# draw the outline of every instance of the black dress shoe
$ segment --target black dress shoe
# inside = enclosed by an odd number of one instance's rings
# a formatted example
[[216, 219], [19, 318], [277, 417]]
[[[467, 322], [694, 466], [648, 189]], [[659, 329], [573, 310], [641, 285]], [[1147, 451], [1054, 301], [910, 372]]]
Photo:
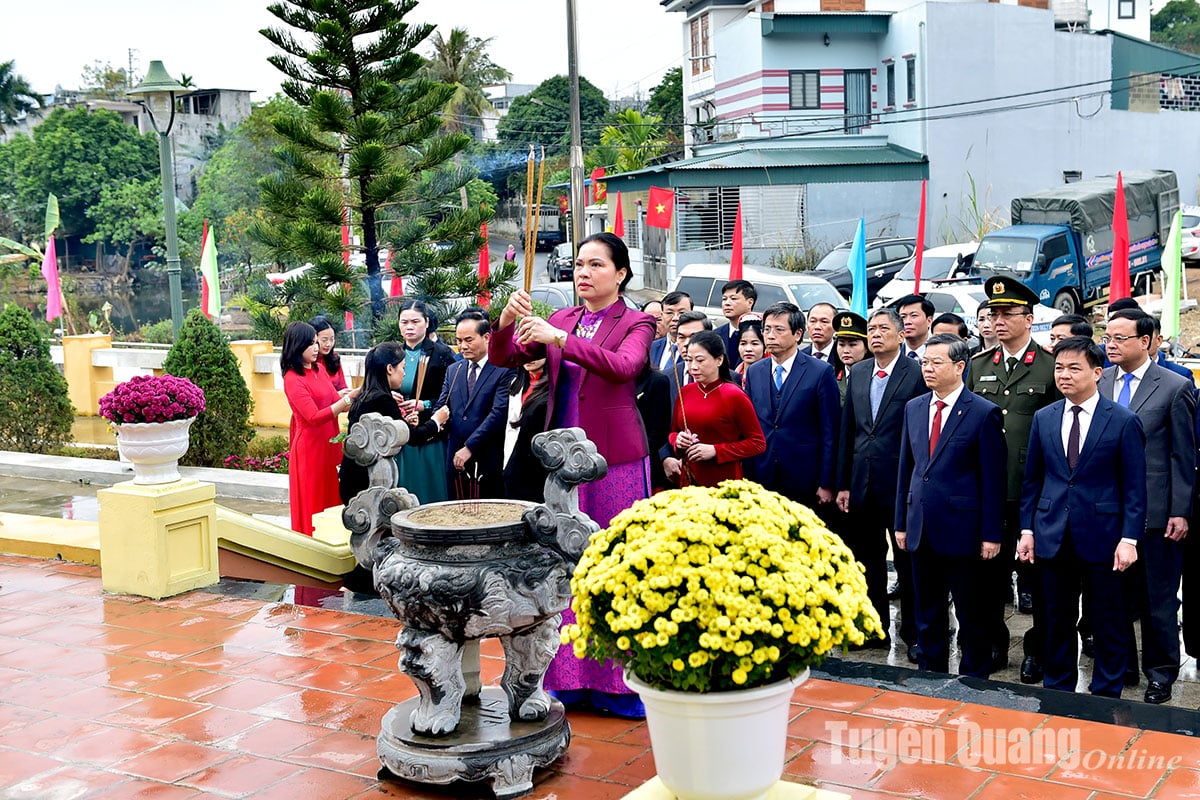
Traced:
[[1082, 652], [1084, 656], [1091, 658], [1095, 658], [1095, 642], [1094, 635], [1090, 634], [1086, 634], [1082, 636]]
[[891, 600], [900, 598], [900, 586], [898, 581], [889, 584], [887, 592], [887, 599]]
[[1025, 656], [1022, 662], [1020, 672], [1020, 681], [1025, 684], [1034, 684], [1042, 682], [1044, 675], [1044, 671], [1038, 660], [1032, 656]]
[[1135, 668], [1133, 669], [1126, 669], [1124, 676], [1124, 685], [1127, 687], [1135, 687], [1139, 685], [1140, 681], [1140, 672]]
[[1018, 600], [1018, 611], [1023, 614], [1033, 614], [1033, 600], [1031, 592], [1020, 592]]
[[1152, 680], [1149, 683], [1144, 695], [1144, 699], [1146, 703], [1157, 704], [1163, 704], [1170, 700], [1172, 695], [1172, 689], [1170, 684]]
[[919, 663], [919, 650], [917, 645], [909, 645], [907, 649], [907, 659], [910, 663], [917, 664]]
[[1009, 659], [1007, 651], [992, 650], [989, 666], [989, 672], [992, 673], [998, 672], [1008, 668], [1009, 664]]

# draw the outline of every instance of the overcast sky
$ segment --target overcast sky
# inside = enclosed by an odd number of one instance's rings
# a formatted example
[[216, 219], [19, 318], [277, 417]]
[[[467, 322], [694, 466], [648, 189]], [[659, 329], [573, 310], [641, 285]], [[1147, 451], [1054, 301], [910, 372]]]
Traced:
[[[198, 87], [255, 90], [254, 100], [265, 100], [278, 90], [280, 74], [264, 60], [274, 49], [257, 31], [279, 22], [266, 11], [266, 0], [4, 0], [0, 24], [0, 61], [15, 59], [17, 72], [27, 78], [37, 93], [50, 93], [57, 84], [69, 89], [78, 87], [83, 66], [99, 61], [125, 67], [132, 47], [136, 70], [143, 74], [150, 60], [161, 59], [172, 76], [191, 75]], [[580, 72], [610, 97], [650, 92], [668, 68], [683, 63], [682, 14], [665, 12], [657, 0], [577, 0]], [[536, 84], [556, 74], [567, 74], [566, 0], [422, 0], [407, 19], [433, 23], [447, 36], [451, 27], [465, 27], [471, 35], [494, 39], [489, 48], [495, 62], [513, 72], [513, 82]]]

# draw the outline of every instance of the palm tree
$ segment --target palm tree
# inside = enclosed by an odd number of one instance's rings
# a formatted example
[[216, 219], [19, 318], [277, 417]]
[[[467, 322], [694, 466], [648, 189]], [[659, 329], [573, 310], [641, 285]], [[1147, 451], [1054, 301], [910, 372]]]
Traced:
[[0, 63], [0, 134], [5, 133], [5, 126], [13, 124], [21, 116], [42, 106], [42, 99], [33, 92], [26, 79], [15, 72], [14, 60]]
[[[511, 79], [511, 72], [492, 62], [485, 49], [492, 40], [471, 37], [464, 28], [453, 28], [448, 39], [444, 39], [439, 31], [434, 33], [432, 58], [426, 61], [422, 76], [452, 86], [456, 89], [443, 108], [444, 128], [449, 133], [462, 132], [467, 120], [480, 118], [484, 113], [495, 110], [482, 90], [483, 86]], [[468, 207], [466, 187], [460, 187], [460, 199], [463, 210]], [[455, 155], [455, 164], [462, 168], [462, 152]]]
[[645, 115], [634, 109], [625, 109], [617, 113], [615, 123], [607, 126], [601, 132], [601, 145], [615, 151], [615, 156], [611, 161], [620, 173], [635, 171], [646, 167], [666, 150], [667, 142], [664, 137], [660, 117], [651, 114]]

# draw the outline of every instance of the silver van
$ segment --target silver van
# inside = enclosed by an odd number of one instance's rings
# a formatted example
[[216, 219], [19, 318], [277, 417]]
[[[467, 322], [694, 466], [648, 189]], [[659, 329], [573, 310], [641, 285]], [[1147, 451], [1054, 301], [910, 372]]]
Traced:
[[[826, 280], [802, 273], [796, 273], [778, 269], [746, 265], [743, 269], [743, 278], [755, 285], [758, 295], [753, 309], [760, 313], [769, 306], [782, 301], [793, 303], [806, 312], [817, 303], [828, 303], [839, 309], [850, 307], [848, 301]], [[681, 269], [671, 288], [672, 291], [682, 291], [691, 296], [695, 310], [703, 311], [717, 326], [726, 322], [721, 309], [722, 287], [728, 280], [730, 264], [691, 264]]]

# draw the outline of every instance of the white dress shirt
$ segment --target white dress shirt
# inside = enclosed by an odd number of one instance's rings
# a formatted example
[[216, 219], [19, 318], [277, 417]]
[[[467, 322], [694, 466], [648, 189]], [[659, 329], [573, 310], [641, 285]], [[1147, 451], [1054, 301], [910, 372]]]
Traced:
[[1118, 400], [1125, 383], [1125, 374], [1131, 374], [1134, 376], [1130, 386], [1130, 399], [1136, 396], [1139, 387], [1146, 373], [1150, 367], [1151, 362], [1148, 357], [1140, 366], [1131, 372], [1127, 372], [1119, 367], [1116, 369], [1115, 378], [1111, 399], [1115, 402]]
[[938, 397], [936, 392], [932, 393], [929, 405], [929, 435], [932, 440], [934, 417], [937, 410], [937, 401], [946, 404], [942, 410], [941, 428], [938, 435], [944, 429], [952, 411], [964, 388], [964, 385], [960, 383], [957, 388], [944, 397]]
[[788, 358], [782, 362], [776, 361], [773, 355], [771, 358], [771, 376], [772, 386], [775, 386], [775, 379], [776, 369], [779, 365], [783, 367], [782, 383], [786, 383], [788, 376], [789, 376], [799, 351], [797, 350]]
[[875, 369], [872, 374], [875, 375], [881, 370], [886, 373], [886, 377], [889, 378], [900, 358], [905, 356], [899, 350], [897, 353], [887, 365], [881, 365], [877, 357], [875, 360]]
[[821, 358], [819, 359], [829, 364], [832, 360], [835, 347], [835, 343], [831, 342], [827, 349], [818, 349], [814, 343], [810, 354], [815, 358], [821, 353]]

